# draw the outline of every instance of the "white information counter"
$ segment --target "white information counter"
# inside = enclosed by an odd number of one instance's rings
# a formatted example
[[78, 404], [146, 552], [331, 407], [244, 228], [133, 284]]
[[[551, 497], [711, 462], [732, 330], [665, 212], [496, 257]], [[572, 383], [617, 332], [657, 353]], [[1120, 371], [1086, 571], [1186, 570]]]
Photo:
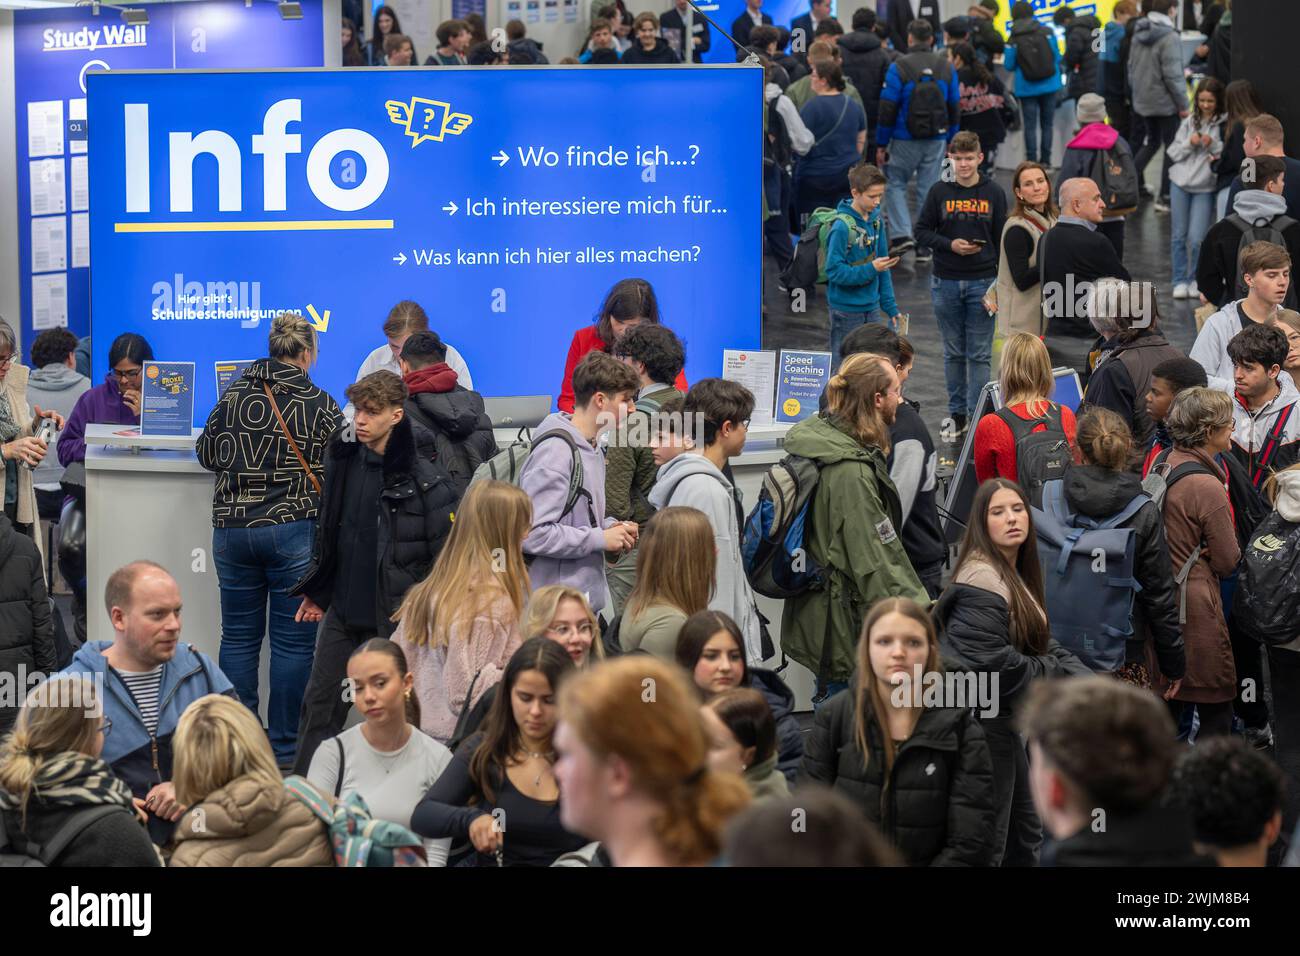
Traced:
[[[188, 438], [149, 438], [118, 434], [126, 429], [116, 425], [89, 425], [86, 433], [88, 632], [90, 640], [110, 640], [113, 633], [101, 601], [110, 572], [133, 559], [149, 559], [166, 567], [178, 580], [184, 605], [182, 639], [217, 660], [220, 641], [220, 604], [216, 570], [211, 553], [212, 537], [211, 514], [214, 476], [199, 465], [193, 448], [198, 429]], [[789, 425], [752, 426], [745, 452], [731, 464], [747, 511], [756, 502], [764, 472], [784, 455], [780, 446]], [[795, 693], [797, 709], [809, 710], [815, 676], [793, 662], [781, 674]], [[782, 602], [759, 596], [759, 608], [769, 620], [773, 640], [779, 645]], [[264, 646], [260, 687], [266, 700], [268, 654]], [[498, 429], [497, 442], [507, 445], [518, 433], [513, 429]], [[779, 665], [779, 655], [767, 665]]]

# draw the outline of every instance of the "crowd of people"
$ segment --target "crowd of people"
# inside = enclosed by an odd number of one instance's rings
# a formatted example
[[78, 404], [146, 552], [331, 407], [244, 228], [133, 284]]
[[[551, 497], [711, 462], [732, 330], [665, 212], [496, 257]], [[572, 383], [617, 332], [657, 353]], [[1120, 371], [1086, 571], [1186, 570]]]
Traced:
[[[790, 31], [810, 38], [807, 77], [753, 0], [732, 30], [767, 56], [770, 116], [808, 148], [843, 136], [845, 192], [826, 224], [827, 335], [836, 360], [817, 412], [790, 428], [758, 501], [743, 502], [732, 466], [745, 449], [756, 397], [740, 382], [685, 379], [686, 351], [644, 278], [618, 280], [572, 337], [552, 413], [523, 441], [500, 447], [466, 362], [415, 301], [395, 303], [341, 404], [310, 377], [322, 345], [311, 322], [290, 312], [273, 320], [265, 353], [222, 393], [197, 440], [197, 461], [214, 474], [212, 548], [222, 616], [184, 629], [221, 628], [216, 658], [184, 641], [180, 587], [170, 570], [144, 558], [117, 567], [100, 596], [85, 593], [85, 426], [138, 423], [147, 339], [126, 333], [109, 344], [105, 382], [89, 383], [87, 344], [61, 328], [39, 333], [23, 366], [12, 328], [0, 321], [0, 672], [44, 676], [16, 707], [0, 707], [0, 853], [62, 866], [1177, 865], [1265, 866], [1293, 853], [1300, 804], [1300, 395], [1300, 314], [1290, 310], [1294, 223], [1283, 222], [1290, 180], [1280, 124], [1240, 81], [1199, 80], [1179, 124], [1135, 100], [1130, 104], [1169, 163], [1175, 297], [1201, 295], [1208, 313], [1187, 356], [1165, 339], [1151, 287], [1124, 268], [1124, 207], [1098, 168], [1134, 155], [1119, 126], [1114, 58], [1085, 62], [1090, 17], [1065, 23], [1065, 52], [1038, 50], [1018, 2], [1009, 39], [993, 28], [996, 0], [942, 26], [948, 54], [933, 53], [931, 20], [907, 21], [908, 54], [889, 55], [902, 34], [864, 8], [845, 37], [820, 1]], [[941, 524], [935, 441], [903, 390], [918, 361], [944, 373], [953, 442], [968, 432], [977, 484], [955, 555]], [[931, 295], [943, 356], [920, 354], [904, 329], [889, 273], [903, 253], [932, 249]], [[1009, 91], [989, 68], [998, 58], [1013, 73], [1030, 156], [1002, 187], [988, 167], [1006, 126], [966, 118], [1004, 109]], [[1059, 91], [1031, 92], [1044, 61], [1076, 103], [1080, 126], [1052, 180], [1049, 114]], [[1163, 42], [1170, 0], [1147, 0], [1143, 17], [1121, 0], [1113, 26], [1132, 33], [1129, 68]], [[42, 520], [58, 523], [58, 565], [74, 592], [72, 631], [52, 599]], [[414, 62], [387, 6], [375, 17], [387, 63]], [[662, 20], [631, 18], [627, 51], [657, 57]], [[835, 198], [834, 165], [801, 177], [793, 203]], [[781, 674], [787, 659], [815, 677], [810, 724]], [[456, 20], [440, 29], [436, 62], [458, 62], [473, 37]], [[591, 59], [620, 42], [621, 2], [592, 30]], [[1054, 366], [1073, 367], [1085, 389], [1078, 409], [1054, 397]], [[778, 644], [757, 597], [784, 597]], [[988, 380], [998, 383], [997, 409], [972, 421]], [[87, 615], [106, 618], [111, 639], [86, 641]], [[1247, 177], [1213, 166], [1234, 147]], [[269, 642], [269, 687], [259, 687], [259, 656]], [[1234, 213], [1210, 225], [1217, 191]], [[920, 190], [914, 218], [904, 189], [914, 173]]]

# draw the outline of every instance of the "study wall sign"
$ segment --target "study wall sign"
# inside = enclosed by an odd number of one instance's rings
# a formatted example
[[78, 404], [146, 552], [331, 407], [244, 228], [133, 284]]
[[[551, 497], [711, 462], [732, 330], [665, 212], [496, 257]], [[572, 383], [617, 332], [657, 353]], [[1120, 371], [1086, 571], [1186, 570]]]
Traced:
[[[723, 348], [757, 348], [760, 330], [762, 70], [750, 67], [627, 67], [538, 68], [94, 74], [89, 78], [94, 330], [100, 344], [127, 330], [144, 334], [157, 354], [192, 360], [205, 370], [233, 355], [264, 356], [271, 322], [282, 311], [303, 314], [319, 332], [319, 359], [310, 376], [340, 400], [367, 353], [385, 343], [381, 327], [392, 305], [407, 298], [422, 304], [434, 329], [466, 359], [477, 389], [489, 395], [558, 394], [572, 333], [593, 321], [607, 290], [620, 278], [644, 277], [658, 293], [661, 319], [686, 341], [688, 379], [720, 374]], [[197, 377], [194, 412], [200, 425], [217, 398], [212, 375]], [[101, 346], [94, 356], [97, 377], [106, 370]]]

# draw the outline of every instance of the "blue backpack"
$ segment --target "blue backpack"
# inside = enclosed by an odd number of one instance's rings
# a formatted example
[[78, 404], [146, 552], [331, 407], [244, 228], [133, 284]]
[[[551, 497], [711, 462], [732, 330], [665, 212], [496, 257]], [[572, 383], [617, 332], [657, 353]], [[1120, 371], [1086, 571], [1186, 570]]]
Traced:
[[1125, 641], [1133, 636], [1132, 612], [1134, 596], [1141, 589], [1134, 575], [1136, 544], [1136, 529], [1118, 527], [1133, 517], [1152, 498], [1144, 492], [1137, 495], [1118, 513], [1101, 521], [1071, 512], [1065, 499], [1063, 481], [1058, 479], [1043, 484], [1043, 509], [1033, 508], [1051, 636], [1095, 672], [1113, 672], [1125, 663]]
[[771, 467], [764, 477], [757, 503], [745, 521], [741, 551], [742, 563], [754, 592], [776, 599], [787, 599], [824, 586], [824, 571], [813, 559], [806, 546], [806, 537], [812, 503], [820, 476], [820, 464], [815, 460], [796, 455], [788, 455]]

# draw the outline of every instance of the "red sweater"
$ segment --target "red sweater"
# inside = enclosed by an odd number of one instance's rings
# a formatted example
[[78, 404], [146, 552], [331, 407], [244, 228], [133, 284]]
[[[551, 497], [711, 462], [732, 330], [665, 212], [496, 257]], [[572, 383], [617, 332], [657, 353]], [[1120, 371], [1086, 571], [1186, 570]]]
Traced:
[[[978, 483], [993, 477], [1002, 477], [1014, 481], [1018, 480], [1015, 444], [1011, 428], [996, 414], [987, 414], [977, 422], [974, 445], [974, 460]], [[1060, 406], [1063, 428], [1073, 453], [1075, 446], [1076, 419], [1073, 412], [1066, 406]], [[1025, 403], [1010, 406], [1010, 411], [1026, 421], [1032, 418]], [[1039, 425], [1033, 430], [1038, 431], [1044, 430], [1045, 426]]]
[[[582, 327], [574, 334], [566, 361], [565, 371], [557, 407], [562, 412], [573, 413], [575, 406], [575, 396], [572, 382], [573, 372], [577, 365], [589, 352], [597, 350], [604, 352], [609, 352], [609, 345], [600, 337], [597, 326], [593, 324]], [[686, 392], [688, 387], [683, 371], [678, 376], [674, 384], [679, 391]]]

